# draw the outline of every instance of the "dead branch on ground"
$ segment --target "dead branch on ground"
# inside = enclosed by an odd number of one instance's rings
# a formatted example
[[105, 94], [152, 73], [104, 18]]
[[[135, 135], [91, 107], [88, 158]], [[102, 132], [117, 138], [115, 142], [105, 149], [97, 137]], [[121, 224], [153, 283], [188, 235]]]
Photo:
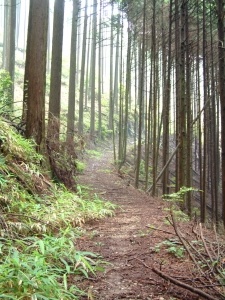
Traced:
[[[214, 234], [208, 232], [208, 236], [206, 239], [203, 227], [201, 223], [196, 226], [196, 231], [192, 230], [192, 234], [189, 233], [187, 234], [182, 233], [177, 223], [174, 215], [171, 210], [171, 223], [177, 236], [194, 264], [193, 276], [192, 281], [195, 286], [194, 288], [196, 289], [197, 283], [200, 281], [202, 285], [201, 288], [207, 294], [211, 297], [211, 294], [218, 296], [214, 299], [225, 299], [225, 267], [224, 263], [225, 249], [225, 244], [223, 240], [220, 240], [215, 230], [214, 229]], [[206, 298], [208, 299], [212, 299], [214, 298]], [[168, 277], [165, 273], [164, 275]]]
[[218, 298], [216, 298], [205, 292], [199, 289], [182, 282], [176, 279], [175, 279], [156, 268], [152, 268], [153, 273], [154, 272], [161, 277], [166, 280], [168, 280], [174, 284], [190, 291], [200, 296], [206, 298], [204, 299], [214, 300], [218, 300]]

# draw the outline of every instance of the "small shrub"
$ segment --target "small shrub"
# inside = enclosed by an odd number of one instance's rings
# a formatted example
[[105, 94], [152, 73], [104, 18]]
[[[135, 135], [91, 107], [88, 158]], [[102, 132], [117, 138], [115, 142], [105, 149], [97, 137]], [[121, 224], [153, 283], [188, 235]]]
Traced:
[[178, 258], [183, 258], [184, 256], [185, 250], [183, 246], [178, 244], [177, 241], [176, 241], [167, 240], [160, 243], [155, 246], [155, 251], [158, 252], [160, 251], [163, 246], [165, 247], [167, 252], [173, 255]]
[[184, 202], [185, 204], [185, 198], [187, 194], [188, 193], [198, 191], [199, 193], [199, 190], [192, 187], [188, 187], [182, 186], [179, 191], [171, 194], [165, 194], [162, 196], [164, 200], [165, 200], [170, 203], [170, 208], [165, 209], [165, 210], [169, 210], [173, 212], [174, 215], [178, 221], [188, 221], [190, 220], [190, 216], [187, 215], [184, 211], [184, 206], [185, 208]]
[[0, 114], [8, 115], [9, 113], [12, 109], [12, 89], [11, 91], [12, 86], [12, 82], [10, 76], [8, 72], [4, 70], [0, 70]]
[[78, 173], [82, 173], [85, 169], [86, 165], [85, 163], [79, 160], [76, 160], [76, 169]]

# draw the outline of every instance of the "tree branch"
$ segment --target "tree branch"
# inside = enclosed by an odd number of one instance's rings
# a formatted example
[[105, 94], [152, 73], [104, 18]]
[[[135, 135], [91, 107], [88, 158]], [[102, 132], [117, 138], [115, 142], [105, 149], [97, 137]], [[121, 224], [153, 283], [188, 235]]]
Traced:
[[191, 286], [176, 279], [175, 279], [156, 268], [152, 268], [152, 271], [161, 277], [166, 280], [168, 280], [174, 284], [192, 292], [200, 296], [206, 298], [204, 299], [214, 300], [218, 300], [218, 298], [216, 298], [208, 294], [201, 290]]

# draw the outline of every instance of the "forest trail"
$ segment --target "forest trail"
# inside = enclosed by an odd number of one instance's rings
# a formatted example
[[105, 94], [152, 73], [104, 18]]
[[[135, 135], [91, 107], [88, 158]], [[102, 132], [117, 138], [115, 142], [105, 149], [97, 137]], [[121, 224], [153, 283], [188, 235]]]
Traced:
[[[85, 281], [81, 283], [82, 287], [86, 289], [91, 286], [89, 299], [102, 300], [116, 300], [127, 299], [134, 300], [138, 299], [149, 300], [201, 299], [200, 298], [165, 281], [156, 275], [151, 269], [154, 266], [170, 273], [176, 263], [178, 269], [183, 267], [182, 263], [174, 257], [168, 254], [163, 254], [155, 252], [155, 247], [158, 243], [175, 236], [173, 229], [165, 225], [166, 212], [163, 210], [164, 206], [162, 200], [150, 197], [144, 192], [137, 190], [132, 186], [123, 178], [121, 178], [113, 165], [112, 151], [108, 149], [102, 149], [103, 153], [101, 157], [91, 157], [87, 162], [87, 167], [83, 174], [78, 177], [79, 184], [89, 186], [96, 193], [106, 200], [118, 205], [115, 216], [84, 225], [88, 233], [86, 238], [78, 240], [77, 245], [80, 250], [92, 251], [101, 255], [104, 261], [109, 262], [103, 273], [98, 273], [96, 277]], [[148, 225], [154, 226], [160, 230], [149, 230]], [[172, 232], [172, 235], [163, 231]]]

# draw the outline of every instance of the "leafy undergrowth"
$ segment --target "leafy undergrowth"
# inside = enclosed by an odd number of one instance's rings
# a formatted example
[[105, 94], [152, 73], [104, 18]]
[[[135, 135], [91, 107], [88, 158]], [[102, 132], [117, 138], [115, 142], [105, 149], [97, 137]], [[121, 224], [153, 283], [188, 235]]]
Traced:
[[81, 186], [77, 187], [78, 193], [76, 194], [66, 189], [64, 185], [57, 184], [52, 181], [44, 157], [36, 153], [34, 143], [20, 136], [4, 121], [0, 119], [0, 244], [0, 299], [46, 299], [50, 300], [57, 299], [76, 299], [85, 294], [74, 285], [69, 283], [78, 277], [83, 276], [88, 277], [88, 273], [92, 274], [101, 269], [103, 263], [99, 255], [89, 252], [79, 251], [76, 247], [76, 239], [83, 234], [82, 224], [89, 220], [101, 218], [112, 214], [115, 206], [108, 202], [102, 201], [97, 195], [91, 196], [88, 190]]

